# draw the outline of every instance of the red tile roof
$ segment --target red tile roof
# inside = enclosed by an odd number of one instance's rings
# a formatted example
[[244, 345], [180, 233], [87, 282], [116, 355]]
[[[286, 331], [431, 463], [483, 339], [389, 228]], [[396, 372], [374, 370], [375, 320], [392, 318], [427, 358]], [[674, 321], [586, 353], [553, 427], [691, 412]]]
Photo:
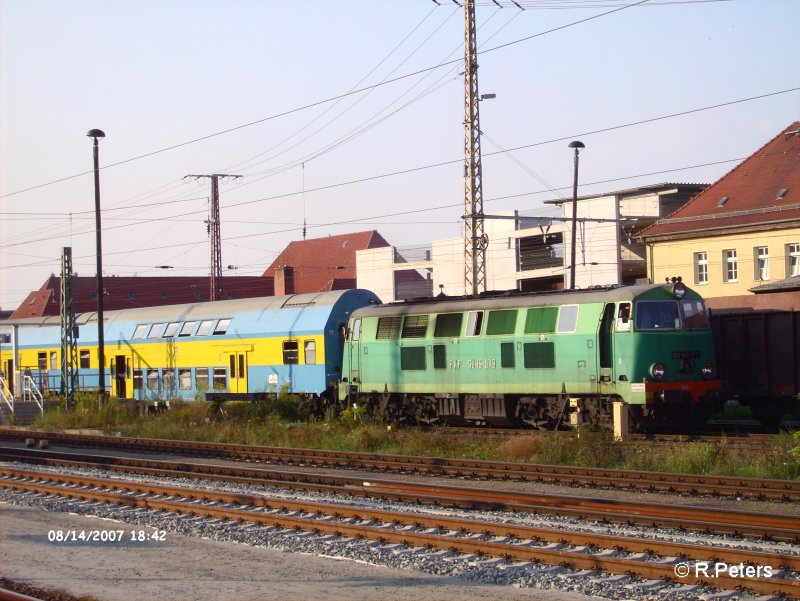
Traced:
[[[105, 291], [104, 310], [110, 310], [209, 301], [209, 277], [168, 277], [105, 277], [103, 282]], [[30, 293], [26, 299], [12, 314], [11, 319], [39, 316], [52, 316], [60, 314], [60, 277], [50, 276], [39, 290]], [[273, 279], [259, 276], [222, 276], [223, 298], [247, 298], [273, 295]], [[73, 307], [76, 313], [95, 311], [97, 304], [95, 277], [74, 277], [72, 287]]]
[[375, 230], [327, 237], [291, 242], [273, 262], [263, 275], [269, 277], [274, 277], [276, 268], [288, 266], [293, 269], [294, 293], [307, 293], [354, 288], [356, 284], [356, 251], [389, 246], [388, 242]]
[[715, 183], [668, 217], [641, 231], [639, 235], [645, 238], [668, 236], [696, 237], [697, 233], [734, 228], [764, 226], [768, 225], [778, 227], [782, 224], [796, 226], [800, 217], [800, 120], [792, 124], [752, 155]]

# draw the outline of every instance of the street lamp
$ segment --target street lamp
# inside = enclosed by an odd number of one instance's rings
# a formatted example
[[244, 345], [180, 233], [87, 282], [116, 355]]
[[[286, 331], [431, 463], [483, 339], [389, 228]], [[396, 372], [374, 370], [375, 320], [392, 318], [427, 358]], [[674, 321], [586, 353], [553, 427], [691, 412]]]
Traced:
[[571, 249], [570, 278], [570, 290], [575, 289], [576, 250], [577, 210], [577, 193], [578, 177], [579, 155], [579, 150], [586, 147], [581, 141], [573, 141], [567, 146], [574, 149], [574, 172], [573, 193], [572, 216]]
[[104, 310], [102, 260], [101, 224], [100, 201], [99, 170], [99, 149], [98, 140], [105, 137], [104, 131], [97, 129], [92, 129], [87, 133], [87, 137], [93, 138], [94, 183], [95, 193], [96, 235], [96, 253], [97, 273], [96, 277], [97, 297], [98, 341], [98, 402], [101, 407], [105, 397], [105, 378], [104, 333]]

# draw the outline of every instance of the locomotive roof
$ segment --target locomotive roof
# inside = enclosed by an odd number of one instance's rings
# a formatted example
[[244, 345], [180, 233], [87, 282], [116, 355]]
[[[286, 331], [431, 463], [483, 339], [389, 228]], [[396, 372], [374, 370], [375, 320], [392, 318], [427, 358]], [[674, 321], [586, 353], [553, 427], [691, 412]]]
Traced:
[[[273, 311], [285, 308], [314, 307], [332, 306], [353, 290], [342, 290], [316, 293], [261, 297], [183, 304], [117, 310], [104, 312], [104, 319], [106, 323], [118, 320], [127, 320], [145, 322], [154, 321], [211, 319], [230, 316], [241, 312]], [[56, 326], [60, 325], [60, 316], [43, 316], [4, 321], [0, 323], [0, 328], [5, 325]], [[76, 314], [76, 323], [80, 325], [97, 321], [97, 312]]]
[[[415, 301], [395, 303], [361, 308], [353, 313], [354, 317], [398, 314], [455, 312], [482, 309], [496, 309], [573, 304], [583, 304], [616, 301], [631, 301], [647, 293], [662, 289], [664, 293], [664, 299], [672, 299], [672, 284], [649, 284], [645, 285], [621, 286], [536, 293], [520, 293], [513, 291], [506, 293], [490, 293], [482, 297], [442, 297]], [[701, 298], [697, 294], [687, 287], [685, 298]]]

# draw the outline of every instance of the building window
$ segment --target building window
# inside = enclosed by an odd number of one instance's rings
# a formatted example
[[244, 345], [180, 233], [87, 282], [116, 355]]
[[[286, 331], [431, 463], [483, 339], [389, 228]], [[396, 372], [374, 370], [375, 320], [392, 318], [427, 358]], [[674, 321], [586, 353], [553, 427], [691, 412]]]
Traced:
[[707, 252], [698, 252], [694, 254], [695, 276], [695, 284], [708, 284], [708, 261]]
[[787, 277], [800, 276], [800, 243], [795, 243], [787, 245]]
[[88, 369], [90, 366], [90, 350], [80, 350], [79, 354], [80, 358], [79, 360], [79, 364], [80, 369]]
[[734, 249], [723, 250], [723, 278], [725, 282], [738, 282], [738, 264], [737, 251]]
[[756, 247], [754, 250], [754, 258], [755, 270], [754, 279], [757, 281], [765, 281], [770, 279], [769, 268], [769, 256], [768, 247]]

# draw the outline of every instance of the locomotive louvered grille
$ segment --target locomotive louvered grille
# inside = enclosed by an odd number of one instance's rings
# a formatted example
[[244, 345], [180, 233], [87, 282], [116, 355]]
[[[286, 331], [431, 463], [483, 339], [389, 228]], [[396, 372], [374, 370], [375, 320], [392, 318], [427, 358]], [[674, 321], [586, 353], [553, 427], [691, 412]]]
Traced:
[[399, 336], [402, 318], [401, 316], [394, 316], [390, 317], [383, 317], [379, 318], [376, 339], [395, 339]]
[[525, 334], [536, 333], [553, 333], [555, 330], [558, 307], [542, 307], [528, 309], [526, 317], [525, 330]]
[[554, 368], [555, 364], [554, 343], [550, 342], [543, 342], [541, 343], [528, 343], [524, 344], [524, 364], [525, 368]]
[[427, 330], [429, 315], [409, 315], [405, 317], [402, 332], [402, 338], [421, 338], [425, 337]]
[[463, 317], [463, 313], [451, 313], [449, 314], [441, 314], [436, 317], [434, 332], [434, 337], [440, 338], [443, 337], [458, 337], [460, 334]]
[[488, 317], [486, 332], [487, 335], [508, 335], [514, 333], [516, 324], [517, 310], [508, 310], [490, 311]]

